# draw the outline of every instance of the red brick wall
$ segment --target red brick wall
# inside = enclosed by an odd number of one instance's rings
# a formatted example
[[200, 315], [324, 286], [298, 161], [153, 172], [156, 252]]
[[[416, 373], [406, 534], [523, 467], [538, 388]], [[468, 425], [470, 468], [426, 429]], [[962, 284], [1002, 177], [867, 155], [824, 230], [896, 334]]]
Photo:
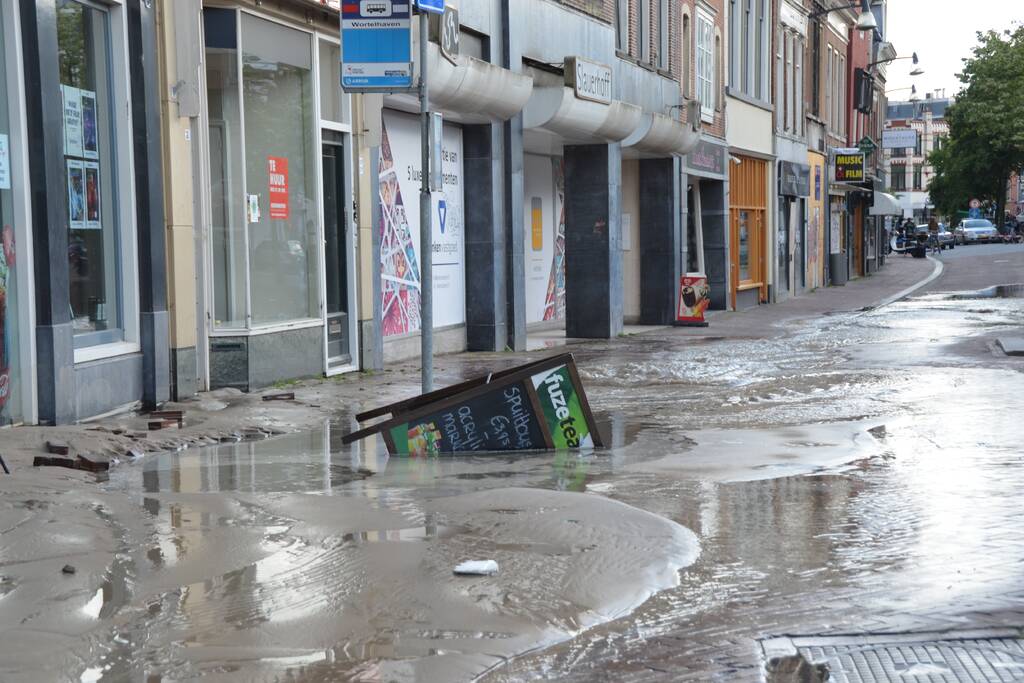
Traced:
[[871, 33], [851, 28], [849, 33], [850, 39], [847, 56], [847, 64], [848, 68], [847, 79], [848, 123], [847, 138], [851, 144], [856, 144], [864, 134], [864, 130], [868, 127], [867, 117], [854, 109], [855, 103], [855, 79], [854, 74], [856, 68], [865, 68], [870, 61]]
[[570, 7], [590, 16], [597, 18], [606, 23], [614, 24], [615, 16], [615, 0], [559, 0], [560, 4]]

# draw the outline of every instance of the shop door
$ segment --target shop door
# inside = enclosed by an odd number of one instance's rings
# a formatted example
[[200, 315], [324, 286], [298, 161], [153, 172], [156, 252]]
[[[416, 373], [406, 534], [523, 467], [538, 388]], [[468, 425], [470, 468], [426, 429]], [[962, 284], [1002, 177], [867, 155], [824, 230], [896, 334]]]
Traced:
[[789, 248], [790, 238], [790, 216], [793, 210], [793, 203], [786, 199], [781, 199], [777, 235], [776, 256], [778, 272], [777, 283], [779, 294], [783, 294], [789, 291], [790, 275], [790, 252]]
[[791, 211], [792, 229], [795, 241], [794, 248], [794, 260], [795, 288], [798, 290], [806, 288], [806, 263], [805, 234], [806, 225], [803, 219], [803, 200], [797, 200], [793, 205]]
[[326, 329], [328, 368], [351, 364], [348, 270], [348, 230], [344, 186], [344, 148], [340, 139], [331, 139], [329, 131], [324, 131], [322, 150], [326, 295]]
[[858, 276], [864, 276], [864, 237], [863, 208], [862, 204], [858, 204], [854, 210], [853, 227], [853, 240], [854, 246], [853, 253], [853, 257], [855, 261], [855, 271]]

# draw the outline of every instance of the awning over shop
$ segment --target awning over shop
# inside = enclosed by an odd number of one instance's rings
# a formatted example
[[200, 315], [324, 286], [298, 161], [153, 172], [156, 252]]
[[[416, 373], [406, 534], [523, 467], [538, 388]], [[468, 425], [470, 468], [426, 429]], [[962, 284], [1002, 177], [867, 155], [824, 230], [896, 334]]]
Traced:
[[869, 215], [876, 216], [903, 216], [903, 211], [899, 199], [893, 195], [886, 192], [874, 191], [874, 202], [869, 211]]
[[838, 182], [831, 182], [828, 186], [828, 190], [829, 194], [841, 194], [853, 192], [864, 193], [869, 193], [872, 191], [870, 187], [848, 183]]
[[568, 140], [615, 142], [624, 140], [640, 126], [643, 113], [640, 107], [614, 99], [608, 104], [577, 98], [572, 88], [561, 86], [533, 88], [533, 92], [523, 110], [523, 125], [525, 129], [542, 129], [560, 136]]
[[467, 55], [459, 55], [456, 59], [457, 64], [453, 64], [441, 55], [438, 47], [434, 44], [429, 44], [429, 55], [428, 88], [431, 107], [470, 114], [482, 114], [492, 119], [507, 120], [520, 112], [530, 97], [533, 81], [530, 76], [518, 73]]
[[[467, 55], [458, 55], [454, 64], [442, 56], [437, 45], [431, 42], [428, 46], [428, 89], [431, 109], [458, 115], [455, 119], [464, 122], [482, 123], [495, 120], [507, 120], [520, 112], [527, 101], [533, 88], [532, 76], [518, 73]], [[416, 93], [402, 93], [385, 96], [386, 106], [418, 113], [419, 103]]]
[[631, 147], [640, 152], [661, 155], [676, 155], [683, 156], [694, 150], [700, 142], [699, 125], [686, 124], [668, 116], [657, 113], [644, 114], [638, 127], [621, 142], [624, 147]]

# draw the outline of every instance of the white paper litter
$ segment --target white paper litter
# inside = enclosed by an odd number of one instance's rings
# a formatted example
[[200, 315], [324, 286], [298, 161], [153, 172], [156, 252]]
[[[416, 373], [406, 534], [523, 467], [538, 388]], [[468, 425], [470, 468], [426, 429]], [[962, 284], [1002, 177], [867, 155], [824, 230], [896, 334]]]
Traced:
[[493, 560], [476, 560], [463, 562], [454, 568], [454, 573], [458, 575], [492, 575], [497, 574], [499, 570], [499, 566], [497, 562]]

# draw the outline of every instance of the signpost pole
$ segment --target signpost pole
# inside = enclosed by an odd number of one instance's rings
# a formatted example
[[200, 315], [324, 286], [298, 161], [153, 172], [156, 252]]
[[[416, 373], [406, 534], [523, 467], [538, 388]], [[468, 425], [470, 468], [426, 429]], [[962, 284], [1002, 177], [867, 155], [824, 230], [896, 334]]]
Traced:
[[420, 201], [420, 258], [421, 344], [421, 385], [423, 394], [433, 390], [433, 318], [432, 295], [432, 231], [430, 173], [430, 120], [427, 84], [427, 70], [428, 14], [422, 7], [418, 7], [419, 23], [419, 86], [421, 129], [421, 178]]

